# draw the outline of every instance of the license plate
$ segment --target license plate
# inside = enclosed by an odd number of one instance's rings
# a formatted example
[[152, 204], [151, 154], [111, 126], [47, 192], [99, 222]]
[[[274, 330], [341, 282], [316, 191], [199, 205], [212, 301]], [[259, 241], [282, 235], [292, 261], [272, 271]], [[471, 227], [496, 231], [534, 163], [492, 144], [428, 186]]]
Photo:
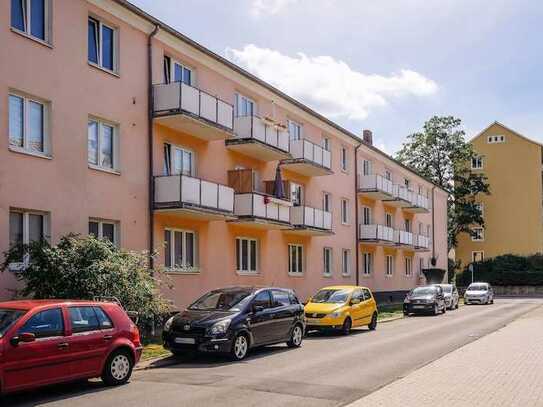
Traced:
[[426, 307], [423, 305], [413, 305], [413, 308], [416, 309], [421, 309]]
[[313, 325], [320, 324], [320, 320], [315, 318], [307, 318], [306, 320], [307, 324]]
[[195, 339], [193, 338], [184, 338], [179, 337], [175, 338], [175, 343], [180, 344], [195, 344]]

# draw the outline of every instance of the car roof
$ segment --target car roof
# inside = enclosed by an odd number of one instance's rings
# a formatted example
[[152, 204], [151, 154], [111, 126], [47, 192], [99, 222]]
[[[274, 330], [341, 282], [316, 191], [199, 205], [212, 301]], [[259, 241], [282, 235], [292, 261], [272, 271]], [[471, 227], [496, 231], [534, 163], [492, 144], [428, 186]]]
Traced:
[[370, 289], [368, 288], [363, 286], [347, 285], [337, 285], [333, 286], [328, 286], [320, 288], [319, 290], [330, 289], [352, 289], [350, 290], [357, 289]]
[[68, 305], [72, 304], [83, 305], [112, 304], [114, 303], [100, 302], [84, 300], [62, 300], [56, 299], [38, 300], [34, 300], [29, 299], [25, 300], [14, 300], [10, 301], [0, 302], [0, 308], [4, 308], [26, 310], [30, 310], [36, 308], [43, 307], [51, 305]]
[[473, 285], [485, 285], [489, 286], [490, 284], [486, 282], [474, 282], [470, 284], [470, 286]]

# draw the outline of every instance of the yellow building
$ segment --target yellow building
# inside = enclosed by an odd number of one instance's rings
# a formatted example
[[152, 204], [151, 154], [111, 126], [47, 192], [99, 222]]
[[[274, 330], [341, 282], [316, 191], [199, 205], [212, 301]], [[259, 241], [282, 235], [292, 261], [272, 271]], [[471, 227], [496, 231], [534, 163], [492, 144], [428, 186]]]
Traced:
[[498, 122], [494, 122], [470, 141], [478, 155], [471, 164], [472, 170], [483, 173], [487, 177], [491, 194], [478, 197], [478, 201], [482, 206], [483, 218], [485, 222], [484, 228], [476, 228], [477, 236], [470, 236], [466, 233], [459, 236], [456, 258], [462, 260], [462, 266], [466, 266], [470, 262], [506, 254], [527, 255], [543, 251], [542, 172], [542, 145], [510, 129]]

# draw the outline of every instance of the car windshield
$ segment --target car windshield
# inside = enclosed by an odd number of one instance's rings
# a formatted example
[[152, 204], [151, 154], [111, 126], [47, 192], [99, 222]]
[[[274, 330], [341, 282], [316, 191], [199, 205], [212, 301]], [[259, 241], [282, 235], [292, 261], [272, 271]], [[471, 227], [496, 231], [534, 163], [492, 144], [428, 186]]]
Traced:
[[23, 310], [5, 309], [0, 309], [0, 339], [13, 323], [14, 323], [22, 316], [27, 312]]
[[436, 293], [437, 292], [437, 288], [435, 287], [417, 287], [411, 291], [411, 295], [432, 295]]
[[487, 286], [483, 284], [473, 284], [475, 285], [471, 285], [468, 287], [468, 291], [485, 291], [487, 290]]
[[312, 296], [311, 302], [316, 303], [342, 303], [346, 302], [349, 297], [351, 290], [343, 289], [324, 289], [317, 292], [313, 298]]
[[229, 289], [227, 290], [218, 290], [212, 291], [206, 294], [189, 306], [189, 310], [208, 310], [231, 311], [237, 311], [241, 310], [254, 291], [250, 289]]
[[446, 286], [442, 286], [444, 293], [452, 293], [452, 291], [453, 289], [451, 285], [444, 285]]

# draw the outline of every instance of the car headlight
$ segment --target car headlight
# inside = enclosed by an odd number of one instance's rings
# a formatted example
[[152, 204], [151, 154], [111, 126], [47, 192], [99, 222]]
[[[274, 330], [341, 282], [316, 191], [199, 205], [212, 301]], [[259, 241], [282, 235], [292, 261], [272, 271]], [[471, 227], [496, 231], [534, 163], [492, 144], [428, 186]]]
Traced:
[[164, 325], [163, 329], [165, 332], [169, 332], [171, 328], [172, 323], [174, 319], [173, 315], [172, 317], [168, 319]]
[[333, 312], [327, 315], [327, 317], [332, 318], [337, 318], [341, 316], [342, 314], [342, 312], [340, 311], [337, 311]]
[[216, 323], [211, 327], [209, 331], [211, 335], [217, 335], [226, 333], [227, 330], [231, 322], [230, 318], [225, 320], [223, 320]]

